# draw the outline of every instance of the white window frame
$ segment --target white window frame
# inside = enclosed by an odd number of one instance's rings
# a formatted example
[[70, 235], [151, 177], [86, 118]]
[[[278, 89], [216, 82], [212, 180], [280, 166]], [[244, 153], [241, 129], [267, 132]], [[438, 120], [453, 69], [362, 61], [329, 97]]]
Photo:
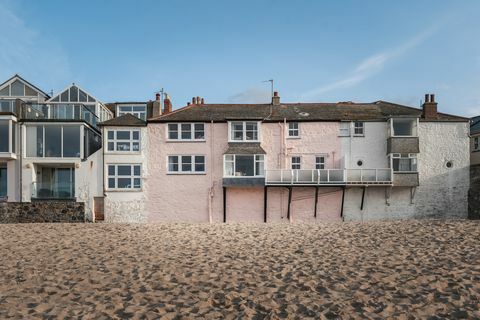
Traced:
[[[118, 105], [117, 106], [117, 117], [127, 114], [131, 114], [136, 117], [144, 121], [148, 120], [147, 119], [147, 105], [145, 104], [120, 104]], [[142, 107], [145, 109], [142, 111], [133, 111], [134, 107]], [[130, 108], [130, 111], [122, 111], [121, 108]], [[141, 117], [143, 114], [144, 118]]]
[[288, 122], [288, 138], [294, 139], [296, 138], [300, 138], [300, 123], [298, 122]]
[[[392, 171], [395, 173], [418, 173], [419, 165], [417, 154], [413, 153], [409, 153], [408, 156], [409, 157], [402, 157], [402, 154], [400, 153], [392, 153], [390, 157], [391, 167]], [[416, 165], [416, 171], [395, 171], [393, 165], [393, 160], [396, 159], [415, 159]]]
[[[26, 146], [23, 150], [24, 157], [31, 159], [35, 158], [54, 159], [83, 159], [84, 149], [84, 126], [77, 124], [53, 123], [33, 123], [25, 126], [24, 136], [23, 141], [26, 145], [27, 136], [26, 132], [28, 127], [33, 127], [42, 126], [42, 156], [28, 156], [27, 154], [28, 152]], [[45, 140], [45, 127], [50, 125], [61, 126], [61, 157], [49, 157], [45, 156], [46, 143]], [[63, 157], [64, 141], [64, 136], [63, 132], [65, 127], [76, 127], [79, 126], [80, 136], [79, 153], [79, 157]]]
[[[141, 191], [143, 186], [142, 175], [142, 163], [108, 163], [105, 168], [106, 172], [106, 191]], [[118, 178], [131, 178], [131, 188], [118, 188]], [[131, 175], [125, 175], [119, 176], [118, 173], [118, 166], [131, 166]], [[115, 179], [115, 187], [111, 188], [109, 185], [109, 181], [111, 178]], [[134, 183], [134, 179], [140, 179], [140, 187], [135, 187]], [[114, 175], [110, 175], [110, 166], [115, 166], [115, 171]], [[135, 176], [135, 167], [140, 167], [140, 174]]]
[[479, 144], [479, 137], [474, 137], [473, 144], [473, 151], [478, 151], [480, 149]]
[[[141, 153], [141, 129], [120, 129], [107, 129], [106, 136], [106, 153], [113, 154], [113, 153], [132, 154], [137, 154]], [[116, 134], [120, 131], [125, 131], [130, 132], [130, 139], [118, 139]], [[129, 151], [117, 150], [117, 143], [129, 143], [130, 149]], [[133, 138], [133, 133], [138, 131], [138, 140]], [[138, 151], [133, 150], [134, 143], [138, 143]], [[109, 138], [109, 132], [115, 133], [113, 139]], [[113, 143], [114, 150], [109, 149], [109, 143]]]
[[[323, 154], [318, 154], [320, 155], [315, 155], [315, 169], [318, 170], [322, 170], [326, 169], [326, 161], [327, 155]], [[319, 161], [318, 162], [319, 158], [323, 158], [323, 162]], [[318, 168], [318, 166], [323, 166], [323, 168]]]
[[[301, 170], [302, 158], [301, 156], [293, 156], [290, 158], [291, 170]], [[297, 164], [296, 160], [294, 164], [294, 159], [298, 159], [298, 163]], [[298, 164], [298, 168], [294, 168], [294, 166], [297, 166]]]
[[18, 130], [19, 126], [17, 122], [15, 117], [11, 116], [6, 117], [8, 118], [1, 118], [0, 121], [4, 121], [8, 122], [9, 139], [8, 140], [8, 151], [4, 152], [0, 152], [0, 154], [4, 155], [6, 154], [10, 156], [11, 157], [16, 157], [15, 155], [17, 152], [17, 146], [16, 142], [18, 138], [18, 132], [14, 132], [14, 130]]
[[[260, 178], [265, 177], [265, 172], [266, 168], [265, 164], [266, 162], [265, 155], [263, 154], [224, 154], [223, 176], [227, 178]], [[254, 175], [252, 176], [237, 176], [235, 175], [236, 169], [236, 156], [253, 156], [253, 167]], [[233, 175], [227, 175], [227, 165], [226, 167], [227, 162], [232, 164], [233, 171]], [[257, 163], [263, 163], [263, 172], [262, 174], [258, 174], [257, 169]], [[233, 157], [232, 160], [227, 160], [227, 157]]]
[[340, 122], [339, 125], [339, 137], [350, 137], [351, 127], [351, 123], [349, 122]]
[[[261, 122], [259, 121], [229, 121], [228, 124], [228, 141], [231, 142], [260, 142], [261, 140]], [[246, 133], [247, 132], [246, 127], [247, 123], [255, 123], [257, 127], [257, 139], [255, 140], [247, 140]], [[234, 140], [232, 134], [232, 125], [235, 123], [242, 123], [242, 140]]]
[[[365, 122], [361, 121], [354, 121], [353, 124], [353, 136], [354, 136], [358, 137], [365, 136]], [[361, 133], [357, 133], [357, 129], [360, 129], [361, 131]], [[358, 125], [360, 126], [357, 126]]]
[[[419, 122], [419, 118], [390, 118], [390, 136], [393, 137], [418, 137]], [[415, 122], [414, 125], [413, 129], [412, 127], [413, 135], [395, 135], [394, 127], [393, 122], [396, 120], [410, 120]]]
[[[196, 142], [205, 142], [206, 140], [205, 135], [206, 137], [205, 123], [201, 122], [194, 122], [190, 123], [184, 122], [177, 122], [173, 123], [167, 123], [166, 128], [166, 141], [179, 142], [179, 141]], [[182, 138], [182, 133], [185, 131], [182, 131], [182, 125], [189, 125], [191, 129], [187, 132], [190, 132], [190, 139], [186, 139]], [[195, 138], [195, 134], [197, 130], [195, 128], [196, 125], [202, 125], [203, 127], [203, 138]], [[170, 137], [170, 128], [169, 130], [170, 125], [177, 125], [177, 139], [171, 138]]]
[[[166, 156], [166, 170], [167, 174], [176, 175], [181, 174], [185, 175], [186, 174], [192, 175], [197, 174], [203, 175], [201, 174], [206, 174], [207, 169], [206, 166], [207, 162], [205, 154], [171, 154]], [[183, 171], [182, 164], [182, 157], [190, 157], [190, 161], [191, 169], [190, 171]], [[177, 157], [178, 169], [178, 171], [171, 171], [170, 168], [170, 157]], [[204, 169], [203, 171], [196, 171], [195, 166], [197, 164], [196, 159], [196, 157], [203, 157], [203, 161]]]

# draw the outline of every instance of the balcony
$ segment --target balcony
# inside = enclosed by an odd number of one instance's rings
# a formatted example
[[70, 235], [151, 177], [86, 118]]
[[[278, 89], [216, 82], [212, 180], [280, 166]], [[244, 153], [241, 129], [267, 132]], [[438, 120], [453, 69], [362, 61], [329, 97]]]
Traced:
[[265, 185], [310, 185], [314, 186], [319, 185], [343, 185], [392, 185], [392, 170], [387, 168], [388, 169], [306, 169], [292, 170], [288, 169], [266, 170], [265, 176], [266, 174]]
[[401, 153], [405, 154], [410, 153], [419, 153], [419, 137], [390, 137], [387, 141], [387, 154], [396, 153]]
[[22, 117], [29, 120], [36, 120], [75, 121], [73, 122], [83, 121], [96, 128], [98, 121], [98, 117], [89, 108], [82, 104], [25, 104], [23, 108]]
[[33, 200], [75, 200], [75, 192], [74, 194], [75, 187], [73, 183], [50, 183], [32, 182], [32, 194], [31, 196]]
[[419, 186], [419, 177], [418, 172], [394, 172], [393, 177], [393, 184], [394, 186], [405, 187], [414, 187]]

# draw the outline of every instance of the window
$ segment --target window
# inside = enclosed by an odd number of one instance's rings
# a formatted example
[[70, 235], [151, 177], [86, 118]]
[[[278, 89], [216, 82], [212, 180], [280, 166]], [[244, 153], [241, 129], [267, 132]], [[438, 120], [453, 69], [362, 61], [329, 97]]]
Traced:
[[141, 189], [141, 164], [108, 164], [108, 189]]
[[205, 173], [205, 156], [201, 155], [172, 155], [168, 157], [168, 164], [167, 173], [181, 173], [188, 174], [201, 173]]
[[167, 125], [168, 131], [168, 140], [181, 140], [192, 141], [196, 140], [201, 141], [205, 140], [205, 136], [204, 123], [171, 123]]
[[396, 172], [417, 172], [417, 161], [416, 154], [392, 154], [392, 159], [393, 171]]
[[350, 123], [348, 122], [340, 122], [339, 127], [339, 136], [343, 137], [347, 137], [350, 136]]
[[325, 169], [325, 156], [316, 156], [315, 161], [316, 169], [320, 169], [321, 170]]
[[295, 170], [301, 169], [301, 157], [299, 156], [293, 156], [291, 159], [291, 167], [294, 171]]
[[479, 139], [480, 138], [476, 137], [474, 139], [474, 151], [480, 150], [479, 149]]
[[11, 87], [11, 96], [23, 96], [25, 95], [24, 84], [18, 80], [16, 80], [10, 85]]
[[131, 114], [142, 120], [146, 121], [146, 105], [119, 105], [121, 106], [117, 106], [117, 116], [121, 116], [127, 114]]
[[229, 122], [230, 130], [230, 134], [229, 141], [235, 141], [233, 142], [242, 141], [252, 141], [259, 142], [259, 123], [257, 122], [244, 121], [244, 122]]
[[10, 152], [10, 121], [8, 120], [0, 120], [0, 152]]
[[288, 135], [288, 137], [299, 137], [299, 123], [297, 122], [289, 122]]
[[360, 122], [356, 121], [355, 123], [354, 121], [354, 136], [363, 136], [364, 134], [364, 122]]
[[264, 155], [243, 155], [226, 154], [224, 157], [224, 177], [264, 177]]
[[417, 136], [417, 123], [416, 119], [400, 119], [396, 118], [398, 119], [392, 119], [392, 124], [393, 136]]
[[27, 157], [53, 157], [76, 158], [80, 158], [80, 145], [81, 141], [80, 134], [80, 126], [58, 125], [32, 125], [26, 127], [26, 139], [27, 143], [26, 150]]
[[140, 130], [108, 130], [107, 135], [107, 151], [132, 152], [140, 152]]
[[4, 198], [7, 197], [7, 168], [2, 166], [0, 166], [0, 198]]

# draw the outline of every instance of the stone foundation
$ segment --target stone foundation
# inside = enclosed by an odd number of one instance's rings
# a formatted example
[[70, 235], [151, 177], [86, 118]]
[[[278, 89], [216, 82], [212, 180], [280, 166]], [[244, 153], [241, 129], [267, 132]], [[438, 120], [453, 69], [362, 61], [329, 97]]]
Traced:
[[57, 222], [68, 223], [81, 222], [85, 222], [85, 205], [83, 202], [41, 201], [36, 201], [32, 202], [21, 203], [15, 202], [6, 202], [0, 203], [0, 223], [34, 223]]

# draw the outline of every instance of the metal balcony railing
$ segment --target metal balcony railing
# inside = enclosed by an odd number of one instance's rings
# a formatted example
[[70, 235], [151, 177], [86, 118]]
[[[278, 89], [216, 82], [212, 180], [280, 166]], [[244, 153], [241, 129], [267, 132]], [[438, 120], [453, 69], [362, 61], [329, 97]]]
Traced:
[[89, 108], [82, 104], [25, 104], [23, 107], [22, 117], [25, 119], [39, 120], [43, 119], [50, 120], [73, 120], [84, 121], [95, 127], [97, 126], [98, 118]]
[[73, 199], [75, 196], [75, 188], [74, 183], [50, 183], [32, 182], [32, 198], [37, 199]]
[[388, 169], [300, 169], [296, 170], [292, 169], [287, 169], [265, 170], [265, 181], [266, 185], [348, 185], [385, 184], [392, 184], [392, 170], [387, 168]]

